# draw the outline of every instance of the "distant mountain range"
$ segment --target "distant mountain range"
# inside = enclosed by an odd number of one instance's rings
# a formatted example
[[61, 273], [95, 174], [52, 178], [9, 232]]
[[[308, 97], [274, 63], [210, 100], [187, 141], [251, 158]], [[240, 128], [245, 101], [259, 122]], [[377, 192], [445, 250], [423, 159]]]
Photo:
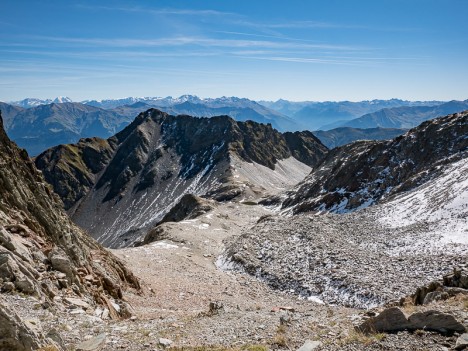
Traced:
[[388, 100], [369, 100], [357, 102], [345, 101], [333, 102], [335, 101], [316, 102], [310, 101], [296, 102], [284, 100], [279, 100], [275, 102], [267, 101], [259, 101], [259, 103], [269, 108], [289, 116], [306, 127], [307, 129], [312, 130], [324, 129], [326, 130], [341, 126], [347, 121], [385, 108], [417, 106], [432, 106], [444, 103], [443, 101], [411, 101], [396, 99]]
[[[65, 97], [43, 100], [30, 98], [9, 103], [0, 103], [0, 109], [3, 113], [5, 127], [10, 137], [21, 147], [26, 148], [31, 155], [36, 155], [51, 146], [66, 143], [74, 143], [83, 137], [109, 137], [128, 125], [138, 114], [151, 108], [156, 108], [173, 115], [183, 114], [199, 117], [211, 117], [221, 115], [228, 115], [239, 121], [252, 120], [261, 123], [270, 124], [279, 131], [316, 130], [321, 126], [322, 130], [315, 133], [328, 147], [333, 147], [357, 140], [366, 139], [388, 139], [402, 132], [393, 129], [408, 129], [428, 119], [468, 109], [468, 100], [444, 102], [436, 101], [408, 101], [396, 99], [353, 102], [348, 101], [334, 102], [294, 102], [283, 100], [272, 102], [264, 101], [256, 102], [248, 99], [233, 97], [224, 97], [213, 99], [204, 99], [191, 95], [184, 95], [177, 98], [169, 97], [150, 97], [101, 100], [88, 100], [80, 102], [71, 102], [70, 98]], [[347, 126], [354, 129], [340, 129]], [[382, 128], [377, 131], [367, 129]], [[383, 128], [394, 128], [389, 131]]]
[[106, 110], [78, 103], [68, 102], [62, 103], [53, 103], [30, 108], [26, 109], [9, 105], [4, 103], [0, 103], [0, 109], [5, 118], [5, 127], [10, 138], [16, 142], [20, 147], [25, 148], [32, 155], [36, 155], [49, 147], [60, 144], [75, 142], [83, 137], [87, 137], [98, 136], [107, 137], [112, 135], [126, 126], [133, 118], [121, 115], [110, 110]]
[[377, 127], [388, 128], [412, 128], [427, 120], [445, 115], [463, 111], [468, 109], [468, 100], [463, 101], [452, 101], [433, 106], [406, 106], [390, 108], [386, 108], [376, 112], [364, 115], [361, 117], [344, 123], [341, 125], [345, 127], [362, 128], [373, 128]]
[[363, 129], [347, 127], [341, 127], [325, 131], [319, 130], [312, 133], [326, 146], [331, 149], [337, 147], [359, 140], [383, 140], [392, 139], [400, 135], [405, 133], [408, 129], [392, 128], [373, 128]]
[[[169, 98], [132, 98], [117, 100], [74, 102], [70, 102], [68, 98], [58, 98], [54, 100], [63, 102], [51, 102], [52, 100], [27, 99], [15, 102], [15, 105], [0, 102], [0, 108], [4, 117], [6, 130], [10, 137], [21, 147], [26, 148], [31, 155], [36, 155], [48, 148], [59, 144], [74, 143], [84, 137], [109, 137], [125, 127], [140, 113], [154, 107], [174, 115], [184, 114], [199, 117], [210, 117], [222, 115], [228, 115], [239, 121], [251, 120], [262, 123], [270, 124], [276, 129], [282, 131], [294, 131], [303, 129], [294, 120], [275, 111], [269, 109], [251, 100], [235, 98], [201, 99], [191, 96], [183, 96], [177, 99]], [[125, 105], [121, 103], [132, 103]]]

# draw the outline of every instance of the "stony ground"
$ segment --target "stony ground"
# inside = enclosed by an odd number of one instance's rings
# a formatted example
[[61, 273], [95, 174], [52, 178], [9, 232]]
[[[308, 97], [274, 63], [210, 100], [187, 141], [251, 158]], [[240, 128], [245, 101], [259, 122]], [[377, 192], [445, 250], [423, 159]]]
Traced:
[[[236, 271], [226, 271], [219, 268], [219, 256], [225, 251], [225, 243], [229, 243], [244, 232], [259, 231], [255, 226], [260, 217], [271, 214], [269, 210], [259, 206], [244, 204], [223, 204], [207, 214], [194, 220], [163, 224], [163, 240], [141, 247], [112, 251], [122, 258], [141, 280], [143, 294], [127, 291], [126, 298], [133, 307], [132, 318], [121, 321], [106, 319], [100, 308], [92, 305], [85, 309], [78, 306], [68, 305], [49, 306], [31, 297], [3, 294], [15, 311], [32, 325], [48, 330], [55, 329], [69, 350], [74, 350], [79, 343], [106, 332], [106, 336], [102, 350], [154, 350], [164, 348], [160, 343], [167, 339], [172, 341], [170, 347], [189, 349], [201, 346], [205, 349], [217, 348], [246, 349], [257, 351], [268, 349], [298, 349], [307, 339], [321, 341], [321, 346], [315, 350], [447, 350], [455, 345], [457, 335], [447, 336], [425, 332], [411, 333], [363, 335], [355, 332], [353, 327], [365, 317], [366, 310], [355, 308], [322, 304], [318, 301], [302, 299], [290, 292], [273, 290], [265, 283], [248, 274]], [[468, 297], [458, 296], [440, 304], [423, 308], [436, 308], [452, 313], [468, 327]], [[286, 226], [289, 219], [280, 219]]]

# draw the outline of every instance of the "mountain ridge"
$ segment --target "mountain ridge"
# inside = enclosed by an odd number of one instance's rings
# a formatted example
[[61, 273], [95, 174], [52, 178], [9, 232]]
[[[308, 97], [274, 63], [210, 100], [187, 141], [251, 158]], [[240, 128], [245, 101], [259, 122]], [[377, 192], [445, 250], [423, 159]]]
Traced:
[[[270, 126], [250, 121], [238, 122], [227, 116], [200, 118], [185, 115], [173, 116], [153, 108], [141, 114], [126, 128], [107, 140], [97, 138], [83, 139], [77, 144], [60, 146], [47, 150], [37, 157], [35, 161], [55, 190], [62, 198], [74, 220], [87, 229], [105, 245], [127, 245], [135, 241], [142, 232], [158, 221], [184, 194], [189, 193], [222, 201], [263, 191], [262, 182], [269, 178], [271, 191], [275, 190], [272, 184], [283, 187], [301, 179], [326, 153], [327, 149], [310, 133], [291, 133], [287, 138]], [[107, 213], [111, 210], [120, 213], [118, 220], [121, 230], [110, 224], [117, 220]], [[107, 218], [108, 225], [97, 224], [98, 219], [89, 218], [96, 211], [101, 214], [99, 221]], [[120, 232], [121, 238], [106, 233]], [[262, 174], [261, 179], [255, 178], [257, 174]]]
[[401, 136], [389, 141], [358, 141], [351, 144], [332, 149], [320, 164], [316, 166], [308, 176], [292, 190], [275, 197], [264, 200], [263, 204], [280, 206], [282, 209], [296, 213], [314, 211], [327, 211], [343, 213], [366, 207], [423, 183], [440, 172], [438, 165], [454, 162], [465, 155], [468, 149], [468, 112], [466, 111], [424, 122]]

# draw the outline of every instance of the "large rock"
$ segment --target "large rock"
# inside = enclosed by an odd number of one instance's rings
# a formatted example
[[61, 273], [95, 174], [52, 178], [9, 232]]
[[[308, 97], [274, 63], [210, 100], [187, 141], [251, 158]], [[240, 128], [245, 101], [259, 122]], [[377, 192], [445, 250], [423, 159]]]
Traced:
[[434, 310], [429, 311], [413, 313], [408, 319], [410, 325], [410, 329], [416, 330], [418, 329], [431, 331], [435, 331], [441, 333], [465, 332], [465, 327], [452, 316], [452, 315], [441, 312]]
[[455, 332], [465, 332], [465, 327], [459, 322], [453, 316], [449, 314], [433, 310], [413, 313], [408, 317], [397, 307], [392, 307], [385, 310], [376, 316], [370, 318], [357, 327], [356, 329], [364, 333], [387, 332], [391, 333], [406, 330], [412, 331], [417, 330], [424, 330], [433, 331], [445, 334], [451, 334]]
[[468, 333], [465, 333], [458, 337], [458, 338], [456, 342], [455, 349], [456, 350], [463, 350], [467, 348], [468, 348]]
[[163, 218], [158, 224], [161, 224], [165, 222], [178, 222], [187, 219], [191, 219], [195, 218], [212, 210], [215, 206], [209, 200], [203, 199], [195, 195], [191, 194], [185, 194], [179, 201]]
[[466, 289], [468, 289], [468, 271], [459, 269], [454, 269], [453, 273], [447, 275], [443, 277], [444, 283], [445, 286], [452, 287], [456, 287]]
[[376, 316], [370, 318], [356, 328], [363, 333], [388, 332], [396, 332], [405, 330], [410, 328], [410, 324], [407, 317], [402, 310], [396, 307], [393, 307], [385, 310]]
[[32, 329], [29, 324], [20, 319], [8, 306], [0, 301], [0, 350], [17, 351], [26, 351], [35, 350], [42, 347], [49, 346], [55, 346], [55, 350], [64, 350], [57, 343], [41, 334], [40, 331]]

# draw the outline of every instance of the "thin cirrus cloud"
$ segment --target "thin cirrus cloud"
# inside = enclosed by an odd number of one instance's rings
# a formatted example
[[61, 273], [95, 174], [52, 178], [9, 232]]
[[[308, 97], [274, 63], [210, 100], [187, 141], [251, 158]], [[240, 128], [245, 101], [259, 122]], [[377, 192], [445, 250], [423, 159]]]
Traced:
[[30, 38], [69, 45], [99, 46], [114, 47], [154, 47], [191, 45], [209, 47], [225, 47], [240, 48], [245, 47], [250, 48], [255, 47], [259, 48], [286, 49], [320, 49], [335, 50], [356, 51], [369, 49], [364, 47], [345, 45], [324, 44], [300, 43], [292, 41], [278, 41], [256, 40], [224, 39], [213, 38], [184, 36], [164, 38], [146, 39], [118, 38], [88, 38], [66, 37], [52, 37], [39, 36]]
[[90, 10], [103, 10], [108, 11], [133, 12], [137, 12], [156, 15], [167, 15], [190, 16], [217, 16], [215, 17], [223, 16], [241, 16], [237, 14], [230, 12], [226, 12], [208, 9], [206, 10], [184, 9], [166, 8], [158, 9], [154, 9], [137, 6], [131, 7], [118, 7], [120, 6], [113, 7], [109, 6], [89, 5], [77, 4], [75, 7]]
[[347, 65], [352, 66], [365, 66], [365, 67], [382, 65], [395, 64], [405, 61], [418, 61], [417, 64], [422, 66], [426, 64], [424, 62], [420, 62], [421, 58], [401, 57], [329, 57], [323, 58], [319, 57], [315, 58], [305, 57], [295, 57], [273, 56], [239, 56], [246, 59], [263, 60], [271, 61], [290, 62], [296, 63], [317, 64]]

